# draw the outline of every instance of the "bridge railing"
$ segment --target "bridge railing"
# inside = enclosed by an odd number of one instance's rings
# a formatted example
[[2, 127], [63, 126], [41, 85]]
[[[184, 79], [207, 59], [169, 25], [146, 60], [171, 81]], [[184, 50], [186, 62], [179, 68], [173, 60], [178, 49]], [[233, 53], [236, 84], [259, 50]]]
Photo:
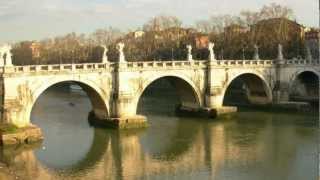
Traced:
[[273, 65], [277, 63], [275, 60], [220, 60], [216, 61], [216, 64], [222, 66], [260, 66]]
[[[116, 63], [85, 63], [81, 64], [64, 64], [42, 65], [38, 65], [16, 66], [10, 66], [0, 67], [0, 73], [21, 73], [44, 72], [72, 71], [83, 71], [98, 70], [109, 69], [114, 67]], [[139, 69], [144, 68], [148, 69], [149, 68], [168, 68], [166, 69], [175, 68], [184, 68], [188, 67], [197, 68], [204, 68], [208, 66], [209, 61], [203, 61], [205, 60], [198, 61], [195, 60], [191, 61], [152, 61], [134, 62], [130, 62], [122, 63], [123, 67]], [[279, 63], [279, 60], [217, 60], [209, 62], [217, 66], [230, 66], [228, 67], [237, 66], [271, 66]], [[308, 60], [294, 59], [292, 60], [284, 60], [282, 64], [291, 65], [306, 65], [310, 64], [315, 65], [320, 65], [320, 60]]]
[[127, 65], [128, 68], [169, 68], [184, 67], [188, 66], [197, 67], [204, 67], [207, 65], [207, 61], [147, 61], [145, 62], [128, 62]]
[[0, 68], [0, 72], [3, 73], [7, 72], [16, 73], [40, 72], [57, 71], [75, 71], [88, 70], [107, 69], [111, 67], [111, 65], [109, 62], [108, 64], [104, 63], [87, 63], [85, 64], [63, 64], [43, 65], [34, 65], [20, 66], [4, 67]]
[[[191, 67], [206, 67], [209, 61], [205, 61], [201, 60], [202, 61], [159, 61], [139, 62], [128, 62], [126, 66], [126, 67], [131, 68], [173, 68], [190, 66]], [[278, 64], [276, 60], [218, 60], [211, 62], [215, 65], [220, 66], [265, 66]]]
[[287, 60], [286, 61], [285, 60], [286, 64], [291, 64], [302, 65], [309, 64], [320, 65], [320, 61], [318, 60], [310, 60], [298, 59], [294, 59], [292, 60]]

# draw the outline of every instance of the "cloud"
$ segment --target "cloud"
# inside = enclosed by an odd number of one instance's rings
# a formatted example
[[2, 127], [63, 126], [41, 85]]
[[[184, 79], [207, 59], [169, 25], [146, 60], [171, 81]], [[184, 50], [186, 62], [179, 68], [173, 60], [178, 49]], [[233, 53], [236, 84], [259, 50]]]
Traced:
[[85, 33], [94, 31], [95, 29], [110, 26], [118, 27], [124, 30], [140, 26], [150, 18], [159, 14], [167, 14], [177, 16], [183, 20], [185, 24], [191, 24], [200, 19], [205, 19], [212, 15], [221, 14], [238, 14], [242, 9], [257, 10], [265, 4], [274, 2], [289, 6], [294, 9], [298, 21], [309, 26], [315, 26], [317, 23], [318, 4], [317, 0], [282, 0], [248, 0], [244, 1], [224, 0], [225, 1], [217, 0], [9, 0], [0, 1], [0, 42], [33, 39], [40, 39], [50, 36], [54, 36], [72, 31]]

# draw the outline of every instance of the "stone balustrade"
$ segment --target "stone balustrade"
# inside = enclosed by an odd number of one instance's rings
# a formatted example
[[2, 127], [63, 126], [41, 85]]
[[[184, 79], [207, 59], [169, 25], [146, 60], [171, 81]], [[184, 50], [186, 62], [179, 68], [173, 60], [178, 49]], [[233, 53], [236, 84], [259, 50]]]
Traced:
[[93, 70], [101, 70], [108, 69], [113, 66], [109, 63], [86, 63], [84, 64], [63, 64], [43, 65], [31, 65], [21, 66], [5, 67], [1, 67], [0, 69], [0, 73], [23, 73], [42, 72], [50, 72], [69, 71], [74, 71]]
[[152, 68], [172, 68], [191, 67], [206, 67], [207, 63], [207, 61], [149, 61], [145, 62], [128, 62], [126, 65], [127, 68], [147, 68], [145, 69]]
[[273, 65], [277, 64], [277, 61], [275, 60], [220, 60], [215, 62], [219, 66], [264, 66]]
[[[127, 62], [121, 63], [123, 67], [130, 69], [142, 69], [165, 68], [171, 69], [178, 68], [184, 68], [188, 67], [197, 68], [206, 68], [209, 62], [213, 65], [218, 66], [226, 66], [230, 67], [245, 66], [257, 66], [261, 67], [266, 66], [272, 66], [277, 64], [280, 62], [277, 60], [226, 60], [206, 61], [202, 60], [198, 61], [194, 60], [195, 61], [154, 61], [132, 62]], [[111, 63], [94, 63], [72, 64], [64, 64], [42, 65], [32, 65], [20, 66], [0, 67], [0, 73], [22, 73], [45, 72], [60, 72], [71, 71], [71, 72], [99, 70], [109, 70], [115, 67], [115, 63]], [[294, 59], [292, 60], [284, 60], [282, 64], [289, 65], [306, 65], [310, 64], [315, 65], [320, 65], [320, 60], [315, 60]]]
[[286, 59], [285, 64], [291, 65], [289, 64], [302, 65], [311, 64], [316, 65], [320, 65], [320, 61], [318, 60], [311, 60], [299, 59], [296, 59], [292, 60], [287, 60]]

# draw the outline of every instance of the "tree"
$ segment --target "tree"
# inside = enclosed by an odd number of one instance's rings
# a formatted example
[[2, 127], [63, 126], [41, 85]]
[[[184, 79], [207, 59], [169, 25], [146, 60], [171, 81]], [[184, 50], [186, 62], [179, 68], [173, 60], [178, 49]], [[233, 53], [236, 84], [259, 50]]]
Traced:
[[162, 15], [158, 16], [151, 18], [148, 22], [143, 25], [143, 30], [146, 31], [160, 31], [171, 28], [181, 27], [182, 25], [182, 21], [178, 18], [174, 16], [173, 16]]
[[18, 43], [14, 45], [12, 50], [13, 58], [13, 64], [18, 65], [23, 65], [34, 64], [34, 62], [32, 60], [32, 51], [30, 47], [30, 45], [33, 43], [30, 41], [25, 41]]
[[240, 18], [242, 19], [244, 26], [245, 24], [248, 28], [249, 27], [257, 23], [257, 22], [261, 20], [260, 14], [259, 12], [255, 12], [247, 10], [245, 10], [240, 12]]
[[281, 6], [281, 5], [274, 3], [269, 4], [271, 5], [264, 5], [262, 9], [260, 11], [260, 15], [261, 19], [279, 18], [293, 19], [293, 10], [285, 6]]
[[195, 28], [199, 31], [203, 33], [208, 33], [206, 34], [213, 32], [214, 28], [213, 28], [211, 23], [207, 20], [199, 20], [201, 21], [197, 21], [195, 25]]
[[92, 39], [95, 46], [96, 45], [104, 45], [108, 46], [110, 45], [116, 40], [122, 36], [123, 36], [123, 33], [118, 29], [112, 27], [108, 27], [108, 28], [101, 29], [97, 29], [95, 32], [90, 35], [90, 39]]

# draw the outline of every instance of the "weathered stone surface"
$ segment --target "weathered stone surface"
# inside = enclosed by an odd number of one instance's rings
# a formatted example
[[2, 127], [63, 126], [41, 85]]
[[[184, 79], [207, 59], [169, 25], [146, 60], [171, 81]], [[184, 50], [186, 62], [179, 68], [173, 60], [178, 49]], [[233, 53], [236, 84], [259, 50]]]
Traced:
[[94, 126], [108, 127], [112, 128], [123, 129], [144, 128], [148, 126], [147, 119], [145, 116], [138, 115], [129, 117], [117, 118], [99, 119], [94, 116], [93, 112], [90, 112], [89, 119], [89, 123]]
[[7, 146], [8, 145], [25, 144], [29, 144], [37, 142], [43, 140], [43, 136], [40, 128], [35, 126], [28, 126], [30, 127], [26, 127], [18, 129], [17, 130], [16, 132], [1, 132], [0, 137], [1, 135], [1, 145]]
[[218, 108], [214, 109], [214, 110], [218, 117], [219, 116], [225, 114], [234, 113], [238, 111], [238, 108], [237, 107], [229, 106], [225, 106]]
[[138, 116], [119, 118], [112, 118], [104, 120], [97, 120], [99, 119], [91, 120], [91, 122], [92, 124], [105, 127], [109, 127], [113, 128], [122, 129], [141, 128], [144, 128], [148, 126], [146, 117], [136, 115]]
[[225, 106], [218, 108], [192, 108], [180, 106], [176, 108], [176, 113], [178, 116], [185, 117], [198, 117], [211, 118], [215, 118], [221, 115], [226, 114], [237, 112], [237, 107], [231, 107]]

